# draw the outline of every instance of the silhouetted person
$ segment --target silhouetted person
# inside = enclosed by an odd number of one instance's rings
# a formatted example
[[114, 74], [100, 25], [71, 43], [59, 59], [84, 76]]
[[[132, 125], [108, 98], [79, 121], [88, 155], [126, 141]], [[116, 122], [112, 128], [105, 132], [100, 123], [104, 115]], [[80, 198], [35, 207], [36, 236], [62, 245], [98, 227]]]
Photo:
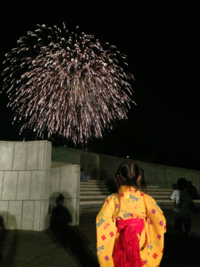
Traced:
[[191, 181], [187, 181], [187, 183], [186, 192], [187, 192], [191, 195], [192, 199], [199, 199], [199, 194], [198, 196], [197, 189], [196, 190], [195, 186], [193, 186]]
[[89, 267], [96, 267], [97, 263], [95, 257], [91, 256], [87, 249], [87, 245], [88, 241], [87, 240], [79, 230], [77, 226], [70, 226], [69, 224], [72, 220], [71, 214], [69, 212], [66, 207], [63, 206], [64, 198], [64, 197], [61, 193], [56, 199], [57, 207], [53, 208], [51, 217], [50, 222], [50, 226], [52, 231], [54, 235], [60, 243], [65, 249], [69, 248], [68, 253], [72, 254], [75, 259], [76, 260], [78, 265], [76, 266]]
[[56, 203], [57, 205], [54, 209], [53, 207], [52, 214], [50, 220], [50, 227], [55, 236], [56, 236], [61, 244], [65, 247], [67, 246], [67, 237], [68, 225], [72, 220], [71, 214], [69, 212], [66, 207], [63, 206], [64, 201], [64, 197], [61, 193], [56, 199]]
[[192, 199], [188, 192], [185, 191], [186, 187], [187, 187], [187, 183], [186, 179], [180, 177], [177, 181], [177, 189], [173, 191], [170, 197], [171, 200], [174, 200], [174, 205], [175, 217], [174, 222], [175, 220], [175, 229], [177, 233], [178, 237], [180, 237], [182, 229], [182, 224], [184, 224], [184, 227], [187, 234], [188, 239], [189, 238], [191, 234], [191, 210], [195, 211], [194, 210], [194, 204]]

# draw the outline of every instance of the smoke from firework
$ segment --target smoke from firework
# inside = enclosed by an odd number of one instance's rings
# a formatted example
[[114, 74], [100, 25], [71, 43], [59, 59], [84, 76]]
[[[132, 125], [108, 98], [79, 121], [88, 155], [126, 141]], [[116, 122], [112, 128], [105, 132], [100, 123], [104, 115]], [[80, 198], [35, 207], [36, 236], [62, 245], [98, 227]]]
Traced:
[[126, 73], [120, 65], [125, 63], [126, 56], [117, 51], [116, 47], [107, 43], [103, 47], [99, 40], [95, 40], [93, 35], [77, 32], [69, 34], [64, 23], [62, 29], [56, 27], [52, 28], [45, 25], [36, 25], [39, 27], [33, 32], [29, 31], [26, 36], [21, 37], [17, 42], [19, 45], [10, 52], [6, 54], [6, 59], [3, 63], [8, 65], [2, 73], [4, 80], [3, 90], [7, 91], [9, 99], [9, 104], [15, 112], [14, 120], [20, 120], [24, 117], [25, 121], [20, 131], [20, 133], [25, 129], [32, 129], [37, 132], [37, 137], [42, 137], [47, 130], [49, 138], [55, 134], [72, 139], [74, 143], [80, 142], [83, 143], [93, 136], [98, 138], [102, 136], [103, 128], [112, 128], [112, 121], [127, 118], [127, 112], [130, 107], [132, 90], [131, 86], [128, 80], [134, 78], [132, 74]]

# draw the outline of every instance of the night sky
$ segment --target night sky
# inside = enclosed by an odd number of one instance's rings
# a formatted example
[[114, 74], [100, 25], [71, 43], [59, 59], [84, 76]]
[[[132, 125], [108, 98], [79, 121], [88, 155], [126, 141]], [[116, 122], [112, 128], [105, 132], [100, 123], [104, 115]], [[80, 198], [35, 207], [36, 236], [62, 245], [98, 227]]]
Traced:
[[[191, 0], [144, 1], [126, 0], [115, 1], [107, 0], [82, 0], [78, 1], [60, 0], [41, 0], [11, 1], [1, 1], [0, 8], [0, 71], [3, 70], [4, 55], [16, 46], [16, 41], [28, 31], [34, 31], [37, 24], [56, 25], [62, 28], [62, 22], [66, 23], [67, 28], [72, 32], [78, 24], [81, 31], [95, 36], [102, 44], [106, 42], [117, 46], [119, 51], [127, 55], [128, 66], [127, 71], [134, 75], [135, 81], [131, 82], [134, 92], [133, 99], [137, 104], [137, 106], [132, 105], [128, 115], [128, 121], [117, 124], [114, 130], [106, 135], [103, 140], [94, 140], [88, 143], [88, 150], [122, 156], [129, 155], [138, 159], [190, 168], [200, 169], [200, 144], [199, 140], [200, 132], [199, 122], [200, 104], [200, 2]], [[18, 136], [20, 126], [16, 123], [12, 126], [12, 111], [6, 107], [8, 101], [5, 91], [0, 97], [0, 139], [7, 140], [23, 140], [25, 135]], [[25, 140], [34, 140], [34, 136], [30, 131]], [[3, 82], [1, 78], [1, 87]]]

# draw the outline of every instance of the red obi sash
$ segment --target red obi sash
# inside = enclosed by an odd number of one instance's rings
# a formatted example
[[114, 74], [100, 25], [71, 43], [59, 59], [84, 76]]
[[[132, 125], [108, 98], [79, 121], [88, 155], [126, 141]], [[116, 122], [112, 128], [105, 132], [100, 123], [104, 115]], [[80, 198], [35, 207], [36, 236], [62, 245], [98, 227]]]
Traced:
[[116, 267], [142, 267], [142, 261], [140, 257], [139, 238], [138, 240], [137, 234], [141, 234], [141, 233], [144, 228], [144, 224], [143, 219], [129, 219], [127, 220], [119, 220], [116, 225], [118, 230], [116, 231], [121, 234], [120, 235], [118, 240], [114, 249], [113, 255], [114, 265]]

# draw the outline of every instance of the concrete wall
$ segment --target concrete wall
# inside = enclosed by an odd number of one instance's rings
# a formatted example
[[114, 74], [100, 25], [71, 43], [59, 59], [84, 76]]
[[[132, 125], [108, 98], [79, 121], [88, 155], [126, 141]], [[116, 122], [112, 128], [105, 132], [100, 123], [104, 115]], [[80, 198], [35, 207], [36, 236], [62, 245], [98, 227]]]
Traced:
[[99, 179], [99, 166], [100, 164], [99, 159], [99, 155], [94, 153], [86, 152], [86, 151], [68, 148], [62, 147], [52, 147], [52, 160], [55, 166], [55, 162], [62, 162], [75, 164], [79, 164], [84, 170], [90, 178], [95, 179]]
[[[72, 218], [71, 225], [75, 225], [79, 224], [80, 169], [80, 165], [74, 164], [68, 164], [65, 162], [51, 162], [52, 149], [51, 142], [45, 141], [19, 142], [0, 141], [0, 216], [3, 217], [6, 229], [17, 229], [41, 231], [49, 227], [50, 220], [49, 207], [53, 208], [56, 204], [55, 199], [61, 192], [65, 198], [64, 204], [70, 213]], [[76, 162], [80, 162], [80, 155], [76, 153], [67, 154], [63, 155], [62, 149], [58, 151], [55, 150], [58, 159], [62, 156], [62, 160], [66, 161], [72, 159]]]
[[[80, 165], [74, 165], [71, 164], [59, 167], [58, 166], [51, 169], [50, 193], [50, 205], [51, 211], [56, 205], [56, 196], [57, 198], [60, 193], [64, 196], [64, 205], [68, 210], [71, 215], [72, 218], [71, 225], [78, 225], [79, 223], [79, 210], [80, 188]], [[54, 166], [57, 164], [53, 164]]]
[[0, 141], [0, 214], [4, 219], [5, 227], [8, 229], [12, 229], [35, 230], [39, 231], [47, 228], [47, 219], [49, 204], [50, 176], [51, 152], [51, 143], [47, 141], [19, 142]]
[[[62, 157], [57, 159], [63, 161], [61, 160], [67, 157], [63, 155], [66, 155], [71, 159], [71, 163], [77, 163], [81, 165], [84, 169], [91, 179], [113, 179], [116, 172], [119, 166], [127, 158], [122, 158], [100, 154], [97, 154], [75, 149], [66, 148], [62, 148]], [[194, 184], [200, 194], [200, 172], [195, 170], [186, 169], [163, 165], [151, 163], [135, 160], [139, 165], [139, 166], [145, 170], [147, 179], [147, 184], [154, 185], [158, 185], [162, 188], [172, 188], [172, 184], [176, 183], [178, 178], [183, 177], [190, 181]], [[76, 159], [76, 162], [73, 162], [73, 159]], [[74, 154], [78, 154], [75, 158]], [[51, 156], [55, 159], [54, 155]], [[61, 149], [57, 148], [57, 151]]]
[[[78, 150], [78, 154], [76, 149], [70, 149], [63, 147], [52, 147], [52, 156], [51, 160], [54, 162], [63, 162], [76, 164], [80, 164], [80, 154], [81, 150]], [[67, 153], [69, 152], [70, 150], [70, 153]], [[67, 150], [68, 152], [66, 153]]]

